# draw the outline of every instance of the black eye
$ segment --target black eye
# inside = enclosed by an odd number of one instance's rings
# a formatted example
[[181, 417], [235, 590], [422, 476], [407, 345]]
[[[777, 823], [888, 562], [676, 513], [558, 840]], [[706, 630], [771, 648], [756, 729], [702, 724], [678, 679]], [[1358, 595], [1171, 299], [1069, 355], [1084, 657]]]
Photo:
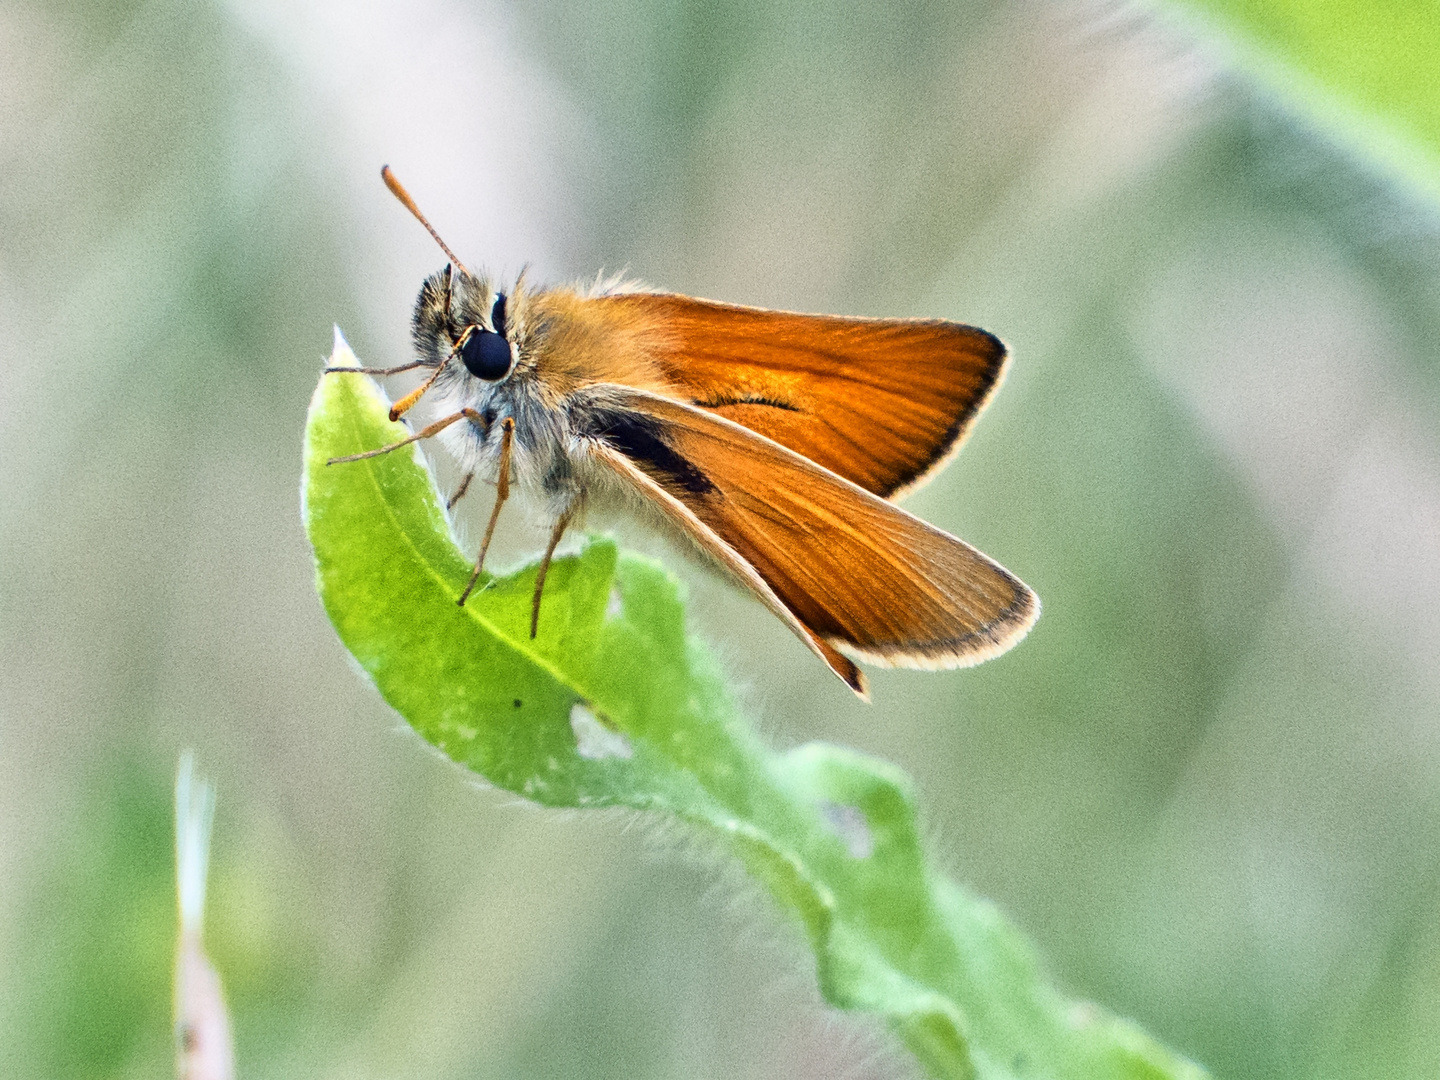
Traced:
[[492, 308], [491, 319], [495, 331], [503, 337], [507, 334], [507, 302], [505, 294], [498, 294]]
[[466, 368], [476, 377], [489, 381], [497, 381], [509, 373], [512, 360], [510, 345], [502, 335], [476, 327], [460, 348], [460, 356]]

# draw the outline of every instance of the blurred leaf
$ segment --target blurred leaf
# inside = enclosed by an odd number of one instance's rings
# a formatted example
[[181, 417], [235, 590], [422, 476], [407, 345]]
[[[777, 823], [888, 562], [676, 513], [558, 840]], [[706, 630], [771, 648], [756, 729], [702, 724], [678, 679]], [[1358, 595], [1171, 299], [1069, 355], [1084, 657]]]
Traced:
[[87, 780], [86, 798], [76, 823], [49, 854], [46, 882], [23, 912], [18, 940], [21, 944], [8, 973], [17, 973], [28, 992], [12, 1014], [0, 1016], [0, 1075], [96, 1080], [171, 1062], [169, 984], [174, 944], [174, 888], [168, 790], [135, 761], [123, 757]]
[[1435, 78], [1440, 58], [1440, 7], [1433, 2], [1367, 2], [1363, 0], [1178, 0], [1177, 6], [1197, 14], [1203, 26], [1232, 44], [1239, 64], [1313, 120], [1359, 148], [1367, 156], [1440, 197], [1440, 79]]
[[[937, 874], [923, 858], [910, 783], [896, 768], [843, 749], [815, 744], [777, 755], [766, 750], [738, 717], [710, 657], [686, 635], [678, 583], [660, 567], [598, 539], [552, 567], [536, 641], [527, 636], [535, 567], [504, 578], [487, 577], [463, 609], [455, 604], [470, 569], [452, 540], [429, 474], [411, 451], [327, 468], [326, 460], [396, 441], [407, 429], [386, 420], [386, 404], [367, 377], [342, 375], [323, 378], [311, 403], [306, 442], [305, 511], [323, 601], [340, 636], [385, 697], [426, 740], [495, 784], [549, 806], [618, 806], [669, 811], [720, 838], [804, 925], [816, 954], [821, 991], [834, 1006], [880, 1013], [936, 1076], [1195, 1077], [1202, 1071], [1161, 1047], [1132, 1025], [1091, 1006], [1069, 1002], [1045, 983], [1029, 945], [994, 908]], [[339, 341], [331, 364], [354, 364], [349, 348]]]

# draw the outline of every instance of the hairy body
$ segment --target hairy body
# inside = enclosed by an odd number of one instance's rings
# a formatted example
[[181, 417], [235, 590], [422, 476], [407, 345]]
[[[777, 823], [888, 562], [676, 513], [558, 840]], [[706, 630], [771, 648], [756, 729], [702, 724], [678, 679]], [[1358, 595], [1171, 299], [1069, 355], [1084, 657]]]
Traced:
[[942, 668], [974, 664], [1004, 651], [1021, 638], [1038, 615], [1038, 601], [1024, 584], [972, 547], [895, 506], [893, 501], [930, 477], [951, 457], [1002, 379], [1007, 357], [1002, 343], [982, 330], [941, 320], [861, 319], [767, 311], [655, 292], [612, 280], [589, 289], [531, 289], [522, 278], [503, 294], [491, 279], [450, 265], [424, 281], [412, 321], [417, 364], [431, 372], [423, 387], [396, 405], [395, 416], [426, 393], [445, 416], [413, 438], [438, 435], [465, 472], [461, 494], [475, 475], [495, 482], [499, 493], [474, 572], [477, 578], [501, 507], [513, 481], [554, 523], [537, 582], [532, 632], [538, 624], [545, 571], [562, 534], [591, 510], [627, 512], [680, 538], [768, 606], [860, 696], [867, 688], [854, 659], [887, 666]]

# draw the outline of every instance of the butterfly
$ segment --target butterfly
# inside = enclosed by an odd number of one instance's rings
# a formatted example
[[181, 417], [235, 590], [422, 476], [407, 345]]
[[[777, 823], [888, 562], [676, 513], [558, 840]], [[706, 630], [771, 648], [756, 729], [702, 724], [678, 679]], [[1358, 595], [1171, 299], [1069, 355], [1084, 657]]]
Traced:
[[534, 288], [521, 275], [505, 293], [489, 276], [471, 273], [448, 248], [386, 165], [384, 182], [439, 243], [451, 262], [423, 282], [413, 314], [414, 362], [394, 368], [333, 368], [326, 371], [387, 375], [419, 368], [430, 374], [390, 409], [394, 421], [428, 393], [443, 416], [399, 443], [332, 461], [355, 461], [438, 435], [464, 470], [452, 507], [477, 475], [495, 482], [497, 494], [462, 605], [478, 581], [502, 507], [516, 486], [541, 505], [553, 524], [534, 588], [530, 636], [537, 633], [546, 573], [563, 535], [593, 508], [620, 508], [682, 541], [763, 603], [857, 694], [868, 699], [867, 681], [856, 660], [881, 666], [936, 669], [973, 665], [1006, 651], [1025, 635], [1039, 615], [1039, 600], [1025, 584], [978, 550], [895, 505], [949, 462], [1000, 384], [1009, 358], [1000, 340], [979, 328], [937, 319], [879, 319], [802, 314], [714, 302], [613, 281], [588, 288]]

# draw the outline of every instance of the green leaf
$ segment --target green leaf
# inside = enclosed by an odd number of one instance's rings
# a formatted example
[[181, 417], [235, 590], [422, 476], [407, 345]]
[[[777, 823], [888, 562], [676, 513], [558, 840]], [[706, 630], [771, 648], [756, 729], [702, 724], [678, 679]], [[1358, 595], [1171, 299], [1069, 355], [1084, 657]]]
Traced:
[[1365, 155], [1435, 197], [1440, 195], [1440, 7], [1433, 2], [1397, 2], [1393, 0], [1175, 0], [1174, 7], [1190, 13], [1203, 33], [1227, 42], [1238, 64], [1300, 112]]
[[[1130, 1023], [1066, 999], [1046, 983], [1031, 948], [995, 907], [938, 875], [924, 856], [910, 782], [892, 766], [837, 747], [810, 744], [779, 755], [766, 749], [738, 716], [711, 657], [685, 633], [680, 586], [655, 562], [619, 553], [611, 541], [592, 538], [579, 554], [556, 561], [548, 578], [538, 639], [528, 637], [534, 566], [505, 578], [488, 577], [462, 609], [455, 603], [469, 575], [469, 562], [455, 546], [422, 456], [408, 449], [364, 461], [326, 466], [327, 459], [382, 446], [407, 434], [386, 418], [387, 404], [369, 377], [341, 373], [323, 377], [311, 404], [306, 436], [304, 502], [321, 598], [342, 640], [387, 700], [427, 741], [492, 783], [550, 807], [621, 806], [669, 812], [721, 840], [803, 925], [815, 953], [821, 991], [831, 1005], [883, 1015], [935, 1077], [1199, 1077], [1202, 1070], [1159, 1045]], [[333, 366], [356, 363], [338, 334]]]

